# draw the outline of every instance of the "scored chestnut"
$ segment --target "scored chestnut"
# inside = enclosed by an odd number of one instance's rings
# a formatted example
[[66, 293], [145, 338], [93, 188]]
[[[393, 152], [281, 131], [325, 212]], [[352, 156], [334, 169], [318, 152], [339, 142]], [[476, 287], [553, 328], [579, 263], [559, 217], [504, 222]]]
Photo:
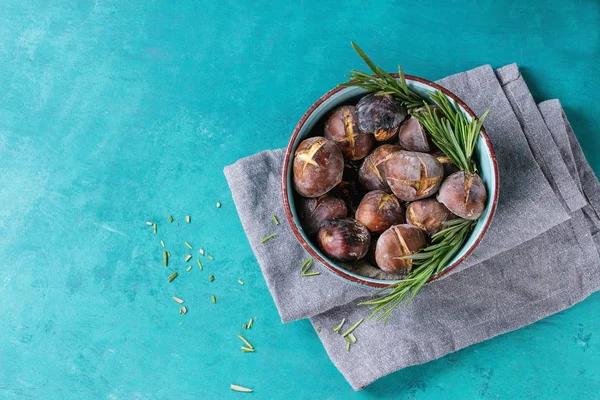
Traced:
[[357, 209], [355, 216], [356, 220], [360, 222], [368, 228], [372, 232], [383, 232], [391, 226], [404, 223], [405, 221], [405, 211], [403, 206], [397, 198], [393, 195], [380, 190], [369, 192], [364, 196]]
[[391, 190], [385, 178], [385, 172], [384, 165], [393, 153], [398, 152], [403, 149], [399, 146], [389, 144], [385, 144], [377, 148], [365, 158], [359, 170], [358, 179], [362, 186], [368, 190], [382, 190], [389, 193]]
[[411, 271], [413, 263], [411, 259], [404, 259], [403, 256], [414, 254], [426, 246], [426, 241], [424, 232], [420, 229], [408, 224], [393, 225], [381, 235], [377, 242], [375, 253], [376, 262], [378, 267], [385, 272], [407, 274]]
[[343, 218], [347, 216], [348, 211], [345, 203], [342, 199], [328, 195], [317, 198], [300, 198], [298, 202], [298, 214], [302, 224], [302, 226], [309, 236], [314, 236], [326, 220], [338, 218]]
[[367, 228], [356, 220], [349, 218], [335, 219], [326, 221], [318, 232], [317, 239], [319, 246], [323, 252], [331, 258], [340, 261], [355, 261], [364, 257], [367, 253], [369, 249], [371, 238], [370, 234]]
[[300, 143], [295, 153], [293, 162], [294, 184], [297, 192], [303, 196], [308, 197], [318, 197], [324, 195], [341, 182], [344, 168], [344, 161], [342, 153], [335, 143], [322, 137], [313, 137], [307, 139]]
[[403, 122], [399, 129], [398, 139], [400, 146], [407, 150], [422, 152], [429, 152], [431, 148], [430, 142], [425, 129], [415, 117], [411, 117]]
[[359, 160], [364, 158], [370, 151], [372, 144], [373, 136], [369, 133], [361, 133], [359, 130], [355, 106], [342, 106], [333, 110], [325, 123], [324, 132], [325, 138], [334, 141], [348, 160]]
[[396, 135], [400, 125], [406, 117], [406, 112], [391, 95], [384, 95], [368, 94], [360, 99], [356, 107], [356, 111], [360, 130], [364, 133], [372, 133], [377, 141], [384, 141], [389, 139]]
[[414, 201], [406, 209], [406, 222], [425, 231], [429, 236], [441, 230], [445, 221], [456, 218], [443, 204], [434, 199], [424, 199], [422, 200]]
[[436, 151], [436, 152], [431, 153], [438, 161], [442, 165], [444, 172], [444, 176], [446, 177], [459, 170], [449, 157], [440, 151]]
[[487, 190], [480, 176], [476, 173], [470, 173], [466, 171], [458, 171], [446, 178], [442, 184], [437, 195], [437, 200], [445, 205], [451, 212], [460, 217], [465, 219], [474, 220], [478, 219], [484, 211], [487, 198]]
[[412, 201], [424, 198], [435, 194], [439, 187], [443, 176], [443, 168], [436, 158], [426, 153], [404, 151], [400, 151], [392, 154], [386, 162], [384, 166], [386, 180], [392, 191], [399, 199], [406, 201]]

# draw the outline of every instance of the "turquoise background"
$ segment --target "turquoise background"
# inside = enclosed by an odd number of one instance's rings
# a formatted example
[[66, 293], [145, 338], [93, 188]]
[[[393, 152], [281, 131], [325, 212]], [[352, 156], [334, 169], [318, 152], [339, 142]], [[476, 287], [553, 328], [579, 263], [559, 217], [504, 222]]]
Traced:
[[[243, 156], [286, 145], [291, 129], [314, 100], [343, 79], [350, 68], [364, 68], [348, 44], [355, 39], [381, 66], [392, 71], [399, 61], [409, 73], [433, 79], [488, 63], [496, 67], [517, 61], [538, 100], [560, 97], [594, 171], [600, 172], [598, 94], [600, 90], [600, 4], [596, 1], [510, 1], [344, 2], [342, 6], [322, 2], [276, 2], [126, 1], [100, 0], [56, 1], [3, 0], [0, 4], [0, 298], [0, 399], [216, 399], [245, 396], [264, 399], [485, 398], [597, 398], [600, 388], [600, 294], [596, 294], [572, 308], [520, 330], [384, 378], [360, 393], [354, 393], [331, 363], [307, 320], [282, 325], [241, 227], [221, 169]], [[204, 260], [205, 269], [186, 272], [184, 239], [210, 252], [216, 260]], [[254, 328], [244, 332], [257, 349], [256, 354], [242, 354], [236, 335], [245, 321], [256, 316]], [[173, 256], [169, 269], [163, 266], [159, 239], [164, 239]], [[256, 392], [248, 395], [228, 391], [230, 382], [251, 387]], [[173, 295], [185, 298], [189, 313], [180, 317]], [[192, 224], [168, 224], [169, 213], [182, 223], [185, 214], [192, 215]], [[157, 236], [145, 224], [146, 220], [159, 221]], [[170, 285], [165, 278], [175, 269], [182, 275]]]

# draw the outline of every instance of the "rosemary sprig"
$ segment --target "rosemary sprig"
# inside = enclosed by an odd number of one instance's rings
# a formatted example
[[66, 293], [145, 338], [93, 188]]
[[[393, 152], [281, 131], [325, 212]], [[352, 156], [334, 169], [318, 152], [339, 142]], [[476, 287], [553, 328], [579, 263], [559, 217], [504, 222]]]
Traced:
[[466, 115], [459, 108], [455, 101], [450, 102], [446, 95], [440, 91], [436, 91], [430, 95], [430, 99], [434, 104], [438, 106], [443, 115], [441, 117], [424, 101], [424, 106], [427, 112], [412, 112], [413, 116], [418, 119], [428, 132], [432, 140], [437, 147], [450, 158], [453, 163], [462, 170], [472, 173], [476, 172], [477, 168], [472, 158], [480, 131], [486, 118], [491, 110], [489, 108], [479, 119], [475, 118], [468, 122]]
[[443, 270], [447, 264], [462, 247], [477, 221], [458, 219], [445, 222], [445, 228], [432, 236], [432, 244], [414, 254], [404, 257], [413, 260], [413, 269], [406, 278], [375, 293], [378, 297], [358, 304], [369, 306], [372, 312], [370, 319], [378, 315], [377, 320], [388, 321], [395, 308], [406, 298], [405, 307], [413, 299], [416, 294], [430, 278]]
[[351, 42], [352, 47], [373, 72], [376, 76], [355, 70], [351, 70], [350, 81], [345, 83], [340, 84], [340, 86], [349, 87], [359, 87], [371, 92], [382, 95], [387, 94], [391, 95], [399, 101], [401, 105], [409, 109], [421, 107], [423, 103], [423, 98], [408, 88], [402, 69], [398, 64], [398, 73], [399, 77], [397, 79], [375, 65], [372, 61], [356, 43]]

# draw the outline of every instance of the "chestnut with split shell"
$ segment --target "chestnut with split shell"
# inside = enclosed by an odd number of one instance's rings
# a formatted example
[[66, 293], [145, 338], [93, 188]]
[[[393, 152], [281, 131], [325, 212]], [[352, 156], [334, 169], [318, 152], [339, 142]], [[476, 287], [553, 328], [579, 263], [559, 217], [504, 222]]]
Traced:
[[401, 151], [402, 147], [394, 145], [385, 144], [377, 148], [366, 157], [359, 170], [358, 177], [360, 184], [368, 190], [382, 190], [390, 193], [391, 190], [385, 178], [385, 171], [384, 166], [393, 153]]
[[382, 232], [394, 225], [405, 223], [405, 210], [401, 203], [393, 194], [389, 194], [383, 191], [377, 191], [372, 191], [366, 194], [359, 205], [355, 214], [355, 218], [364, 225], [372, 232]]
[[312, 137], [301, 142], [295, 152], [293, 164], [294, 180], [294, 186], [298, 193], [306, 197], [318, 197], [324, 195], [341, 182], [344, 168], [344, 161], [342, 153], [334, 142], [321, 137]]
[[443, 168], [436, 158], [426, 153], [403, 151], [392, 154], [386, 162], [384, 167], [386, 180], [394, 194], [400, 199], [406, 201], [412, 201], [424, 198], [435, 194], [439, 187], [443, 176]]
[[361, 98], [356, 106], [356, 111], [360, 130], [364, 133], [372, 133], [377, 141], [384, 141], [394, 137], [397, 133], [400, 125], [406, 117], [406, 112], [394, 99], [391, 95], [386, 95], [368, 94]]
[[441, 230], [444, 222], [456, 218], [443, 204], [434, 199], [424, 199], [422, 200], [414, 201], [407, 207], [406, 214], [406, 222], [425, 231], [428, 235], [432, 235]]
[[399, 129], [398, 139], [400, 146], [409, 151], [427, 152], [431, 150], [430, 142], [425, 129], [415, 117], [411, 117], [403, 122]]
[[348, 160], [359, 160], [364, 158], [369, 152], [371, 148], [373, 139], [373, 135], [366, 133], [361, 133], [359, 130], [355, 106], [342, 106], [333, 110], [330, 114], [325, 124], [324, 131], [325, 138], [334, 141]]
[[442, 184], [437, 195], [437, 200], [445, 205], [451, 212], [464, 219], [475, 220], [479, 218], [484, 211], [487, 198], [487, 190], [480, 176], [476, 173], [470, 173], [467, 171], [458, 171], [447, 177]]
[[424, 232], [420, 229], [408, 224], [393, 225], [381, 235], [377, 242], [375, 253], [376, 262], [378, 267], [385, 272], [407, 274], [411, 271], [413, 263], [411, 259], [406, 259], [401, 257], [416, 253], [427, 245]]
[[367, 253], [369, 249], [371, 238], [370, 234], [367, 228], [356, 220], [349, 218], [335, 219], [326, 221], [318, 232], [317, 240], [319, 246], [324, 253], [331, 258], [340, 261], [355, 261], [364, 257]]
[[317, 198], [300, 198], [298, 202], [298, 214], [304, 229], [309, 236], [314, 236], [326, 220], [346, 217], [348, 213], [346, 205], [342, 199], [328, 195]]

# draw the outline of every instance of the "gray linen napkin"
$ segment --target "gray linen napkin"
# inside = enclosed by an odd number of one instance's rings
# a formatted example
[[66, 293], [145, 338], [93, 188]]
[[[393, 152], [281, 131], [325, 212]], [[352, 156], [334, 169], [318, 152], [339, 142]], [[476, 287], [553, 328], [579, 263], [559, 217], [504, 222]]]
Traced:
[[371, 290], [354, 286], [328, 273], [309, 279], [299, 278], [299, 266], [308, 256], [293, 236], [286, 221], [279, 226], [277, 247], [259, 243], [259, 239], [273, 230], [273, 226], [265, 223], [272, 212], [283, 216], [279, 186], [283, 151], [264, 152], [239, 161], [225, 170], [242, 224], [258, 259], [283, 321], [309, 317], [315, 327], [323, 327], [320, 337], [331, 359], [355, 389], [360, 389], [379, 377], [404, 367], [428, 361], [471, 344], [520, 327], [568, 307], [600, 288], [598, 255], [594, 241], [598, 242], [600, 186], [587, 162], [557, 101], [544, 102], [537, 108], [515, 64], [494, 72], [488, 65], [444, 79], [440, 83], [458, 95], [479, 115], [491, 105], [493, 111], [485, 124], [498, 156], [500, 175], [500, 198], [495, 219], [484, 239], [470, 258], [444, 279], [426, 286], [406, 309], [399, 310], [386, 326], [372, 322], [364, 323], [356, 333], [360, 340], [346, 353], [342, 337], [332, 333], [330, 328], [345, 317], [350, 323], [369, 314], [367, 309], [356, 307], [354, 299], [369, 295]]

